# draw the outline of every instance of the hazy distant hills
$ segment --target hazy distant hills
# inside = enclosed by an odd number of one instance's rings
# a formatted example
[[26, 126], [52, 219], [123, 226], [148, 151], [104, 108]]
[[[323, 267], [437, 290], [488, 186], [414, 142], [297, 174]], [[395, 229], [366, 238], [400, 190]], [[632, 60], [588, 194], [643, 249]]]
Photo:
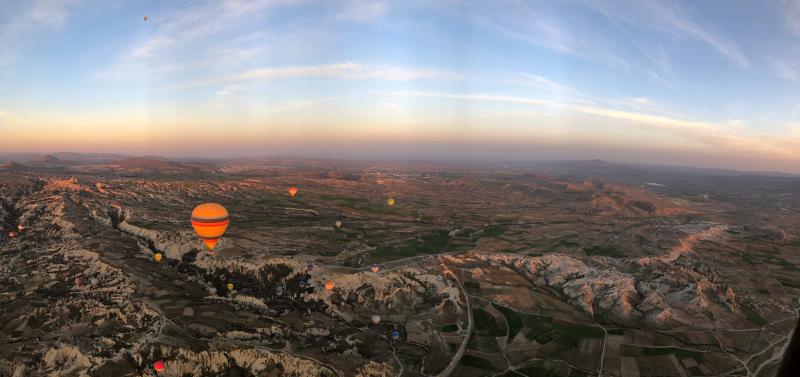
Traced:
[[[488, 162], [474, 161], [350, 161], [331, 159], [284, 157], [264, 157], [220, 159], [186, 158], [170, 158], [159, 156], [136, 156], [108, 153], [55, 152], [50, 154], [34, 153], [0, 153], [0, 163], [15, 162], [14, 168], [27, 167], [57, 166], [64, 167], [79, 165], [103, 165], [114, 166], [121, 170], [129, 170], [142, 173], [179, 173], [202, 172], [215, 166], [238, 170], [247, 170], [260, 167], [276, 166], [304, 168], [315, 167], [335, 168], [344, 165], [366, 168], [370, 166], [391, 167], [400, 169], [411, 166], [418, 168], [428, 166], [456, 168], [460, 166], [479, 167], [497, 167], [528, 171], [549, 175], [582, 179], [604, 179], [636, 184], [641, 184], [671, 178], [687, 178], [699, 176], [733, 177], [754, 176], [793, 178], [800, 178], [800, 175], [780, 172], [742, 171], [737, 170], [664, 165], [654, 165], [610, 162], [597, 159], [591, 160], [539, 161]], [[11, 167], [0, 165], [0, 169], [7, 170]]]

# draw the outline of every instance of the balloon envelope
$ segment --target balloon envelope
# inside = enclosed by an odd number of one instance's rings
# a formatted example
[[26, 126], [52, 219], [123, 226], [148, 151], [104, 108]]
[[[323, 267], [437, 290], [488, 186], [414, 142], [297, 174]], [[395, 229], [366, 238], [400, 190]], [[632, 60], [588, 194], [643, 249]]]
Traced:
[[377, 273], [380, 269], [379, 265], [375, 264], [372, 264], [370, 267], [371, 271]]
[[335, 223], [336, 228], [340, 228], [342, 226], [342, 222], [337, 220]]
[[388, 206], [393, 206], [395, 203], [395, 199], [393, 198], [388, 198], [387, 201], [386, 200]]
[[161, 261], [163, 256], [162, 255], [161, 253], [156, 253], [154, 256], [154, 258], [156, 262], [160, 262]]
[[331, 281], [327, 281], [325, 285], [325, 289], [329, 291], [332, 291], [334, 287], [334, 283]]
[[289, 188], [288, 191], [291, 197], [293, 197], [297, 194], [298, 190], [298, 188], [294, 186], [293, 186]]
[[160, 372], [164, 370], [165, 369], [165, 365], [163, 361], [159, 360], [154, 363], [154, 368], [156, 372]]
[[392, 332], [392, 337], [396, 339], [400, 337], [400, 333], [395, 328]]
[[380, 316], [378, 315], [373, 315], [371, 319], [374, 324], [378, 324], [380, 321]]
[[199, 205], [193, 210], [191, 218], [192, 224], [195, 231], [205, 244], [209, 251], [213, 251], [222, 235], [223, 235], [229, 224], [229, 213], [222, 205], [215, 203], [204, 203]]
[[232, 283], [227, 283], [227, 288], [230, 292], [231, 291], [234, 289], [234, 284]]

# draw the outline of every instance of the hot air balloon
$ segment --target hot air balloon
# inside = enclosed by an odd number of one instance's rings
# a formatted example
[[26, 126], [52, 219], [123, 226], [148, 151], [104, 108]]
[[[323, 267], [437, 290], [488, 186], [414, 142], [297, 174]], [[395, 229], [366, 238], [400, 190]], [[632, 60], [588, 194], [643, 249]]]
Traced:
[[155, 253], [154, 256], [155, 261], [159, 264], [163, 257], [161, 253]]
[[234, 284], [230, 282], [228, 284], [227, 282], [227, 287], [228, 291], [233, 291], [234, 289]]
[[11, 230], [8, 234], [9, 238], [13, 238], [16, 237], [16, 232], [12, 231]]
[[393, 198], [388, 198], [387, 201], [386, 200], [388, 206], [390, 206], [390, 207], [395, 205], [395, 199]]
[[341, 227], [342, 226], [342, 222], [338, 220], [335, 222], [335, 226], [337, 229]]
[[144, 16], [144, 18], [143, 18], [145, 22], [148, 20], [148, 16]]
[[299, 279], [298, 282], [298, 284], [300, 288], [304, 288], [306, 284], [306, 281], [303, 279]]
[[18, 225], [18, 230], [20, 230], [20, 231], [24, 230], [24, 226], [21, 224]]
[[332, 291], [334, 287], [334, 283], [331, 281], [327, 281], [325, 285], [325, 289], [330, 292], [331, 291]]
[[153, 366], [156, 372], [160, 372], [164, 370], [165, 369], [165, 365], [163, 361], [159, 360], [157, 361], [155, 361]]
[[80, 277], [76, 277], [74, 280], [74, 283], [76, 287], [81, 287], [83, 283], [81, 278]]
[[380, 319], [381, 319], [379, 315], [375, 314], [376, 315], [373, 315], [371, 319], [372, 321], [372, 323], [377, 325], [380, 321]]
[[193, 210], [191, 218], [192, 225], [195, 231], [211, 253], [212, 253], [220, 238], [224, 233], [228, 226], [229, 222], [229, 215], [227, 210], [219, 204], [215, 203], [204, 203], [199, 205]]
[[288, 192], [292, 198], [297, 194], [298, 190], [298, 188], [294, 186], [293, 186], [288, 189]]
[[370, 270], [375, 273], [379, 272], [380, 268], [378, 264], [373, 264], [370, 266]]
[[391, 334], [394, 339], [398, 339], [400, 336], [400, 334], [398, 330], [397, 329], [393, 329]]

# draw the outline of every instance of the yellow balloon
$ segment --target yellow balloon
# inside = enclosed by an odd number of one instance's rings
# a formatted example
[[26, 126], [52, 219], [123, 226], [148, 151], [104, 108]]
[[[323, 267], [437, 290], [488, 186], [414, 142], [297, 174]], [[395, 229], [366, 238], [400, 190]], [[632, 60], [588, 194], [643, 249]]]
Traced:
[[227, 283], [227, 288], [230, 292], [231, 291], [235, 288], [234, 287], [233, 283]]
[[387, 205], [389, 206], [393, 206], [395, 203], [395, 199], [393, 198], [388, 198], [387, 201]]
[[155, 261], [159, 264], [163, 257], [161, 253], [156, 253], [154, 256]]

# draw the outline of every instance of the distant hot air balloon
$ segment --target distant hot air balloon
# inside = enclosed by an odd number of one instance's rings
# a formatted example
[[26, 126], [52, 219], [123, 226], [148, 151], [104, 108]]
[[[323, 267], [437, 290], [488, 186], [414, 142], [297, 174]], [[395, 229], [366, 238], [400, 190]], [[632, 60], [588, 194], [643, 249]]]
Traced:
[[204, 203], [197, 206], [193, 211], [191, 217], [192, 225], [195, 231], [211, 253], [212, 253], [220, 238], [224, 233], [228, 226], [229, 222], [229, 213], [224, 207], [216, 203]]
[[161, 253], [155, 253], [154, 258], [157, 263], [160, 263], [163, 257]]
[[342, 224], [342, 222], [338, 220], [335, 223], [335, 227], [337, 228], [341, 228]]
[[331, 281], [327, 281], [325, 285], [325, 289], [330, 292], [331, 291], [332, 291], [334, 287], [334, 283]]
[[159, 360], [154, 362], [154, 365], [153, 365], [156, 372], [160, 372], [164, 370], [165, 369], [165, 365], [163, 361]]
[[292, 198], [297, 194], [298, 190], [298, 188], [294, 186], [293, 186], [288, 189], [288, 192]]
[[306, 281], [303, 279], [299, 279], [298, 282], [299, 287], [304, 288], [306, 284]]
[[370, 270], [375, 273], [379, 272], [380, 268], [378, 264], [373, 264], [370, 266]]
[[376, 325], [380, 322], [381, 319], [379, 315], [375, 314], [376, 315], [373, 315], [371, 319], [373, 324], [377, 324]]
[[25, 227], [21, 224], [18, 225], [18, 230], [20, 230], [20, 231], [24, 230]]
[[144, 18], [143, 18], [145, 22], [148, 20], [148, 16], [144, 16]]
[[227, 282], [227, 287], [228, 291], [233, 291], [234, 289], [234, 284], [230, 282], [228, 284]]
[[81, 278], [80, 277], [76, 277], [74, 280], [74, 283], [76, 287], [81, 287], [83, 283]]
[[12, 231], [11, 230], [8, 234], [9, 238], [13, 238], [16, 237], [16, 232]]
[[390, 197], [390, 198], [386, 199], [388, 200], [386, 201], [388, 206], [390, 206], [390, 207], [395, 205], [395, 199]]
[[397, 329], [393, 329], [391, 334], [394, 339], [398, 339], [400, 336], [400, 334], [398, 330]]

